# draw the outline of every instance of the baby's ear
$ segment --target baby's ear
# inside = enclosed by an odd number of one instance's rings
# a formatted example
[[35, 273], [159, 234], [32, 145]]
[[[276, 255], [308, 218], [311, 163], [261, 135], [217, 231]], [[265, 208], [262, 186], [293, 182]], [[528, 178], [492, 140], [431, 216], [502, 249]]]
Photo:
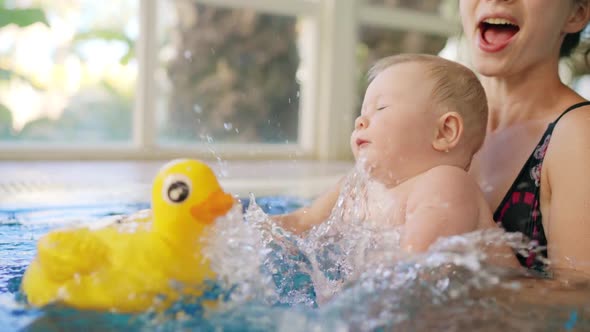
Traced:
[[463, 120], [460, 114], [456, 112], [446, 112], [438, 120], [435, 130], [435, 134], [432, 145], [435, 150], [442, 152], [448, 152], [456, 146], [458, 145], [463, 133], [464, 127]]
[[585, 28], [588, 23], [590, 19], [590, 1], [576, 1], [572, 12], [565, 26], [563, 31], [567, 33], [575, 33], [580, 31]]

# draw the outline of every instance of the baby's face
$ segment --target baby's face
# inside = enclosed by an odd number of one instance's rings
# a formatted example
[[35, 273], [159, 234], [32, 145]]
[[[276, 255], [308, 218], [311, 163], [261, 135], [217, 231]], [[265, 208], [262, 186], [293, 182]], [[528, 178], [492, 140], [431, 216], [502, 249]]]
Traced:
[[432, 80], [425, 71], [425, 65], [417, 62], [407, 62], [392, 66], [380, 73], [371, 83], [367, 89], [364, 99], [361, 114], [355, 122], [355, 129], [351, 136], [351, 145], [354, 156], [357, 160], [361, 160], [370, 171], [372, 176], [383, 182], [395, 185], [400, 182], [419, 173], [423, 168], [428, 155], [432, 150], [432, 142], [435, 136], [437, 120], [437, 112], [433, 111], [431, 92], [434, 85]]

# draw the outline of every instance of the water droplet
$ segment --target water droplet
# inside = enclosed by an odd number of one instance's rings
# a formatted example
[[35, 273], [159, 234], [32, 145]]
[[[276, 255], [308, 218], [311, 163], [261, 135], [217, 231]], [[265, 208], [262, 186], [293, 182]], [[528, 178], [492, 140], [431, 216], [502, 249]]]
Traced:
[[193, 111], [198, 114], [201, 114], [203, 110], [202, 109], [200, 106], [201, 105], [195, 104], [193, 107]]
[[184, 54], [185, 59], [191, 60], [192, 58], [192, 52], [188, 50], [185, 50], [183, 56]]
[[226, 131], [229, 131], [234, 128], [233, 127], [232, 123], [226, 122], [228, 123], [224, 123], [224, 127]]
[[237, 128], [235, 128], [235, 132], [239, 134], [239, 129]]

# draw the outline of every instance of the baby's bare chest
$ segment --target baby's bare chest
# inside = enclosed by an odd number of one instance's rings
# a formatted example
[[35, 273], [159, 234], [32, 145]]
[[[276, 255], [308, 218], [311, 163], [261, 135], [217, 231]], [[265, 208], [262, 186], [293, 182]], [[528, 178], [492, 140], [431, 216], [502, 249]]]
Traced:
[[369, 191], [367, 202], [367, 221], [373, 223], [383, 226], [397, 226], [405, 224], [407, 194], [402, 190], [390, 189], [392, 190], [373, 190]]

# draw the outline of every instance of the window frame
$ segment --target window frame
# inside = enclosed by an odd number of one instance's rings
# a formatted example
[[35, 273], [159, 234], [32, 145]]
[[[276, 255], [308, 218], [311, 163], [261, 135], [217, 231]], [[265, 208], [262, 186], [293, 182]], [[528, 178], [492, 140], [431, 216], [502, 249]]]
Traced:
[[[355, 50], [357, 46], [359, 29], [364, 26], [392, 29], [409, 29], [449, 37], [456, 36], [461, 29], [455, 11], [446, 17], [400, 8], [393, 9], [364, 4], [362, 0], [192, 0], [196, 3], [234, 9], [253, 9], [263, 13], [298, 17], [303, 27], [300, 39], [305, 76], [301, 85], [298, 133], [298, 142], [287, 144], [267, 144], [263, 143], [241, 144], [186, 144], [158, 145], [156, 141], [155, 104], [156, 89], [153, 78], [156, 71], [158, 2], [163, 0], [139, 0], [140, 31], [137, 49], [137, 58], [139, 66], [132, 121], [132, 141], [123, 143], [88, 144], [74, 145], [29, 142], [0, 142], [0, 159], [9, 160], [129, 160], [166, 159], [182, 157], [237, 159], [291, 159], [346, 160], [350, 159], [349, 135], [353, 127], [357, 99], [355, 70], [342, 70], [342, 68], [356, 68]], [[454, 0], [443, 0], [450, 3]]]

